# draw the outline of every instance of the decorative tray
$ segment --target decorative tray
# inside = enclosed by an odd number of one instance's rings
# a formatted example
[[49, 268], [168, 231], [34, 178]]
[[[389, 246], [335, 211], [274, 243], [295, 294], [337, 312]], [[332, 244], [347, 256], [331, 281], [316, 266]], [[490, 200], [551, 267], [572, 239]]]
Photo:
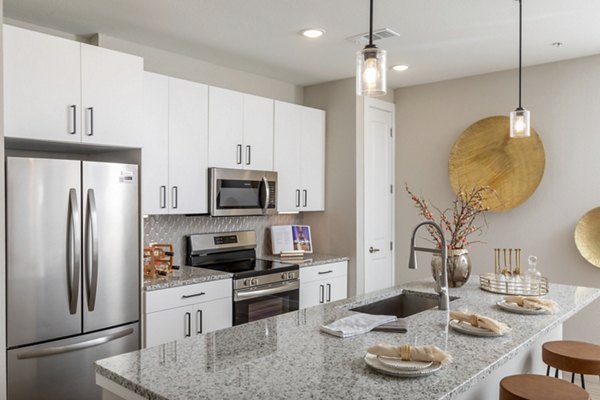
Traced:
[[480, 287], [482, 290], [494, 293], [510, 295], [537, 296], [542, 296], [547, 294], [549, 290], [548, 279], [542, 276], [540, 280], [533, 281], [525, 280], [522, 276], [507, 277], [503, 275], [497, 275], [492, 273], [488, 273], [480, 276]]

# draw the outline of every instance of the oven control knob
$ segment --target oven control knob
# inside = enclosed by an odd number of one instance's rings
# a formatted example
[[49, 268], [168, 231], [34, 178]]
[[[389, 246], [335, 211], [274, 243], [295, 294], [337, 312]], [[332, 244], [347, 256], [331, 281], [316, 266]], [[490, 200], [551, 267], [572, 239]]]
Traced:
[[250, 284], [253, 285], [258, 285], [258, 280], [256, 278], [252, 278], [250, 281]]
[[294, 272], [290, 272], [289, 274], [288, 272], [288, 279], [295, 279], [295, 275]]
[[285, 280], [285, 279], [289, 279], [288, 276], [288, 274], [284, 272], [284, 273], [281, 274], [281, 278]]
[[251, 280], [249, 279], [244, 279], [243, 284], [244, 286], [248, 286], [251, 285]]

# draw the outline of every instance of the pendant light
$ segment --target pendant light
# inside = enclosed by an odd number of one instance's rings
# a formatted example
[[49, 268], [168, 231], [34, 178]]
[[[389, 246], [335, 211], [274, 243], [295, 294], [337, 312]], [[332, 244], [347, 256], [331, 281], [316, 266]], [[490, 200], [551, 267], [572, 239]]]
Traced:
[[386, 95], [386, 52], [373, 44], [373, 0], [370, 0], [370, 19], [369, 42], [363, 49], [357, 52], [356, 65], [357, 69], [356, 74], [356, 89], [357, 95], [364, 95], [373, 97]]
[[522, 81], [522, 0], [519, 0], [519, 104], [516, 110], [510, 113], [510, 138], [524, 138], [530, 136], [530, 112], [522, 107], [521, 103]]

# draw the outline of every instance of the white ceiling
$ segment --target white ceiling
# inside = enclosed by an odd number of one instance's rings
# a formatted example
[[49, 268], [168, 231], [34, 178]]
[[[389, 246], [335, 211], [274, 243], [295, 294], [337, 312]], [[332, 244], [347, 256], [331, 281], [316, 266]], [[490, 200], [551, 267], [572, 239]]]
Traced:
[[[304, 86], [353, 76], [357, 46], [344, 38], [368, 31], [368, 0], [4, 0], [4, 16], [78, 35], [100, 33], [164, 49]], [[513, 68], [517, 65], [518, 2], [509, 0], [376, 0], [375, 5], [374, 29], [388, 27], [402, 36], [379, 42], [379, 46], [387, 50], [389, 66], [400, 63], [410, 65], [408, 72], [389, 72], [389, 87], [399, 87]], [[600, 0], [523, 0], [524, 20], [524, 65], [531, 65], [600, 53]], [[320, 27], [328, 32], [319, 40], [307, 40], [297, 33], [306, 27]], [[556, 41], [565, 43], [558, 48], [551, 45]]]

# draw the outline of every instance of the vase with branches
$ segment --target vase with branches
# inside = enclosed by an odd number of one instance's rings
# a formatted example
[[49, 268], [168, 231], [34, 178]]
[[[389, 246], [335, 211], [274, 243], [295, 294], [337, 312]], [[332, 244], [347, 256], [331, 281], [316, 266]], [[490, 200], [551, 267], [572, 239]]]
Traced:
[[[475, 186], [468, 190], [460, 188], [451, 206], [443, 210], [429, 203], [425, 198], [415, 195], [409, 188], [405, 183], [405, 188], [419, 213], [424, 219], [438, 223], [447, 235], [447, 250], [448, 258], [447, 262], [448, 282], [450, 287], [460, 287], [468, 280], [471, 270], [471, 264], [467, 248], [472, 244], [480, 242], [479, 240], [473, 240], [473, 235], [481, 235], [487, 224], [485, 213], [489, 210], [485, 205], [486, 198], [494, 193], [493, 189], [487, 186]], [[432, 266], [434, 277], [439, 275], [442, 263], [441, 258], [438, 254], [432, 258]], [[432, 228], [428, 227], [431, 240], [437, 248], [441, 248], [441, 239], [438, 232]], [[438, 215], [436, 216], [432, 210]]]

